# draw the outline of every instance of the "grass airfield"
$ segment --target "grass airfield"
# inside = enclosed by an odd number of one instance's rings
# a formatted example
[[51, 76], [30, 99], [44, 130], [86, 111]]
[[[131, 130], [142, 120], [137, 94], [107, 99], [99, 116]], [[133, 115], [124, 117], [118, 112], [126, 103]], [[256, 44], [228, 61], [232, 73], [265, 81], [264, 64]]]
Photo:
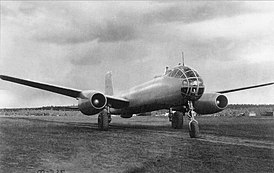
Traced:
[[188, 132], [188, 122], [185, 116], [184, 129], [179, 130], [171, 128], [167, 117], [134, 117], [130, 119], [124, 119], [113, 116], [109, 131], [101, 131], [97, 129], [97, 116], [88, 117], [84, 116], [77, 116], [58, 117], [48, 116], [44, 117], [28, 116], [0, 116], [0, 171], [4, 173], [13, 172], [27, 172], [36, 173], [42, 170], [50, 172], [79, 172], [83, 173], [96, 172], [126, 172], [130, 173], [145, 172], [274, 172], [274, 117], [197, 117], [200, 127], [201, 137], [197, 139], [190, 139]]

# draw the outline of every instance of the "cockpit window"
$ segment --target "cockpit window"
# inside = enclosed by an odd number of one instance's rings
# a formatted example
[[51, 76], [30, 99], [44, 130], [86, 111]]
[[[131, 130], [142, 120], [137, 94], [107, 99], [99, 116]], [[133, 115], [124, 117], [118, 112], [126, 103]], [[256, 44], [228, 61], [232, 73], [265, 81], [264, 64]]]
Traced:
[[184, 71], [190, 71], [191, 69], [189, 67], [183, 66], [178, 67]]
[[179, 69], [176, 69], [172, 70], [169, 74], [170, 77], [175, 77], [176, 73], [180, 70]]
[[184, 79], [182, 83], [184, 86], [188, 86], [188, 82], [189, 83], [187, 79]]
[[173, 78], [181, 78], [182, 80], [181, 94], [191, 100], [195, 100], [199, 99], [202, 95], [204, 91], [205, 87], [202, 79], [196, 71], [188, 67], [184, 66], [178, 66], [166, 72], [166, 75]]
[[197, 77], [199, 77], [199, 75], [195, 70], [194, 72]]
[[190, 85], [195, 86], [199, 85], [198, 84], [198, 82], [197, 78], [193, 78], [189, 79], [189, 81]]
[[194, 71], [190, 70], [191, 71], [187, 71], [186, 74], [187, 77], [196, 77]]
[[[166, 74], [166, 75], [170, 77], [186, 79], [187, 78], [195, 78], [196, 80], [199, 84], [199, 85], [203, 84], [202, 80], [199, 75], [196, 71], [188, 67], [184, 66], [179, 66], [177, 67], [176, 67], [172, 69], [167, 71]], [[200, 81], [197, 81], [198, 80]]]
[[[178, 71], [175, 75], [176, 78], [184, 78], [183, 72], [180, 70], [178, 70]], [[183, 76], [182, 77], [182, 75], [183, 75]]]
[[203, 84], [203, 80], [200, 78], [198, 78], [198, 83], [201, 87]]

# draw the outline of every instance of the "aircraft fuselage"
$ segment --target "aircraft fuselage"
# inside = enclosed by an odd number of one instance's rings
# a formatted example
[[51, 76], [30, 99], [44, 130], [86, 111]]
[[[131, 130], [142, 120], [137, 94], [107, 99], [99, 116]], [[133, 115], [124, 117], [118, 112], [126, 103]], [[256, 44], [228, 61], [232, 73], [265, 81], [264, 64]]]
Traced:
[[[125, 117], [128, 115], [129, 117], [133, 114], [135, 114], [157, 110], [162, 109], [168, 109], [172, 107], [178, 107], [186, 105], [189, 100], [194, 101], [198, 100], [202, 95], [204, 91], [204, 86], [203, 82], [201, 78], [196, 71], [188, 67], [184, 66], [177, 66], [172, 69], [167, 71], [164, 75], [157, 77], [147, 82], [132, 88], [116, 96], [118, 98], [122, 98], [128, 101], [130, 103], [122, 108], [119, 108], [110, 106], [110, 114], [120, 114]], [[82, 94], [85, 96], [79, 100], [79, 104], [82, 111], [86, 114], [91, 114], [92, 116], [93, 112], [89, 112], [88, 107], [90, 103], [87, 99], [91, 98], [90, 95], [94, 92], [86, 92]], [[83, 109], [88, 108], [85, 110]]]
[[138, 86], [132, 88], [120, 95], [119, 97], [127, 99], [130, 103], [128, 107], [123, 109], [111, 109], [111, 114], [134, 114], [144, 112], [152, 111], [160, 109], [165, 109], [169, 108], [173, 106], [177, 106], [185, 104], [187, 101], [185, 97], [181, 93], [182, 84], [182, 80], [177, 78], [173, 78], [164, 76], [152, 80]]

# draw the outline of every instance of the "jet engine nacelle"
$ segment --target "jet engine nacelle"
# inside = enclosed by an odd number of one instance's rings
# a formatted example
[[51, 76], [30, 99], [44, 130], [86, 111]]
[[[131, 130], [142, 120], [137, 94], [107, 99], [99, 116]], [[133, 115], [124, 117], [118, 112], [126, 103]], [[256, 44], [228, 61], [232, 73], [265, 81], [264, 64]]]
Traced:
[[221, 94], [215, 93], [204, 93], [201, 98], [198, 100], [194, 102], [194, 110], [199, 114], [211, 114], [219, 112], [226, 108], [228, 104], [228, 100], [227, 97]]
[[90, 92], [86, 94], [84, 92], [83, 94], [85, 98], [80, 98], [78, 102], [78, 107], [81, 112], [86, 115], [94, 115], [98, 113], [104, 109], [107, 103], [107, 100], [104, 94], [97, 92]]

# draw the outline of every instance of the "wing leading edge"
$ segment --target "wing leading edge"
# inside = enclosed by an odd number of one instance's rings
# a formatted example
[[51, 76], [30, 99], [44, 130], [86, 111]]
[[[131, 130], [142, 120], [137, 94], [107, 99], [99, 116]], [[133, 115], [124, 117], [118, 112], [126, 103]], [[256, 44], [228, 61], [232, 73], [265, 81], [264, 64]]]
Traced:
[[[0, 78], [3, 80], [20, 84], [44, 90], [59, 94], [75, 98], [81, 98], [82, 94], [82, 91], [80, 90], [63, 87], [50, 84], [49, 84], [38, 82], [22, 79], [4, 75], [0, 75]], [[106, 95], [108, 102], [114, 108], [121, 108], [126, 107], [129, 105], [129, 101], [123, 98], [122, 98], [111, 96]]]
[[76, 98], [80, 96], [81, 92], [80, 90], [72, 89], [58, 86], [44, 83], [31, 81], [29, 80], [22, 79], [9, 76], [1, 75], [0, 74], [0, 78], [3, 80], [4, 80], [20, 84], [36, 88], [52, 92], [67, 96], [71, 97]]
[[217, 93], [223, 94], [233, 92], [244, 90], [255, 88], [260, 87], [271, 85], [273, 85], [274, 83], [274, 82], [269, 82], [271, 83], [259, 84], [261, 85], [256, 85], [245, 87], [233, 89], [228, 90], [218, 91]]

